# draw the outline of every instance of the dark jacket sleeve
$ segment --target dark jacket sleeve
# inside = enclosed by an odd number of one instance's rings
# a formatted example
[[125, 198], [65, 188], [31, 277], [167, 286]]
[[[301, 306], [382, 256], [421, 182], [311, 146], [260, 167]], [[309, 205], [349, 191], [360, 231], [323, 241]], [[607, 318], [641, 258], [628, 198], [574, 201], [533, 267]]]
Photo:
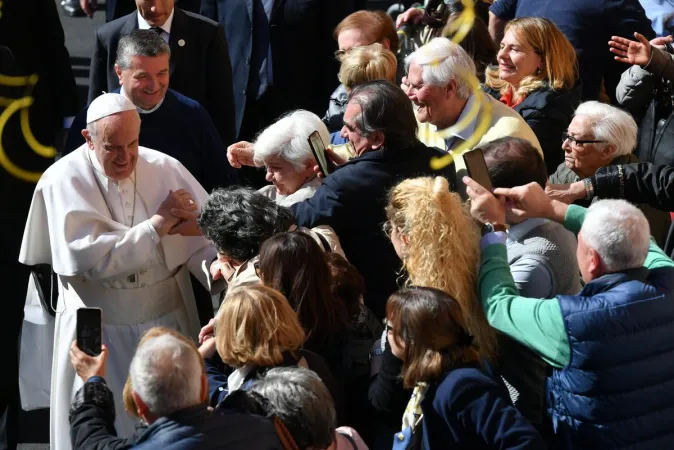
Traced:
[[392, 412], [403, 412], [410, 398], [411, 392], [403, 388], [401, 373], [403, 362], [393, 354], [387, 341], [382, 356], [382, 362], [380, 370], [371, 380], [368, 395], [370, 403], [377, 411], [389, 413]]
[[648, 163], [634, 163], [620, 166], [606, 166], [599, 169], [591, 179], [595, 190], [595, 196], [602, 198], [623, 198], [635, 204], [646, 203], [655, 208], [674, 212], [674, 167], [666, 166], [658, 166]]
[[236, 137], [235, 126], [235, 109], [233, 92], [232, 69], [227, 42], [223, 27], [219, 25], [209, 47], [208, 56], [210, 63], [210, 68], [207, 74], [207, 84], [209, 88], [207, 103], [203, 105], [209, 113], [224, 145], [228, 146], [235, 142]]
[[497, 388], [485, 388], [484, 383], [469, 382], [460, 388], [454, 400], [444, 401], [440, 398], [434, 399], [434, 407], [448, 424], [457, 420], [468, 430], [472, 430], [483, 439], [489, 448], [526, 449], [545, 449], [546, 445], [540, 435], [529, 421], [522, 416], [519, 412]]
[[105, 383], [97, 381], [87, 383], [77, 392], [70, 410], [71, 438], [73, 449], [102, 450], [120, 450], [132, 448], [135, 438], [124, 439], [117, 437], [114, 424], [115, 414], [113, 395]]
[[213, 189], [238, 184], [238, 171], [232, 168], [227, 160], [226, 153], [226, 148], [223, 144], [211, 119], [207, 111], [202, 107], [200, 110], [200, 117], [197, 125], [202, 127], [203, 133], [201, 148], [202, 149], [201, 174], [194, 174], [197, 179], [202, 180], [203, 186], [209, 194]]
[[325, 179], [313, 197], [290, 206], [299, 226], [311, 228], [321, 225], [328, 225], [336, 229], [346, 222], [351, 222], [354, 217], [348, 211], [353, 211], [353, 207], [359, 203], [359, 189], [354, 184], [349, 185], [348, 181], [358, 182], [343, 175], [348, 168], [344, 167], [336, 171]]
[[88, 98], [87, 104], [89, 104], [104, 91], [107, 91], [107, 64], [106, 49], [104, 48], [98, 30], [95, 34], [95, 39], [94, 50], [90, 66], [90, 74]]
[[217, 353], [213, 357], [204, 359], [208, 382], [209, 400], [209, 406], [215, 407], [227, 397], [228, 389], [228, 373], [226, 373], [226, 367]]

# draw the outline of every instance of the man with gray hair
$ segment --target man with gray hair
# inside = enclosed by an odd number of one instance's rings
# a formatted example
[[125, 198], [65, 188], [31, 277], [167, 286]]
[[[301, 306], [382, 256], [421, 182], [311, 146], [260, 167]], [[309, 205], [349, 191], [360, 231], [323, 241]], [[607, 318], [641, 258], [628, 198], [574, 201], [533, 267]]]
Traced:
[[[591, 178], [601, 167], [640, 162], [632, 153], [637, 141], [637, 124], [629, 114], [616, 107], [595, 101], [589, 101], [579, 105], [566, 133], [562, 137], [562, 147], [565, 153], [565, 160], [549, 178], [550, 189], [559, 189], [558, 185], [563, 185], [583, 180], [587, 187], [591, 187]], [[645, 204], [638, 205], [648, 220], [652, 235], [660, 246], [664, 245], [671, 220], [669, 214]], [[592, 202], [583, 198], [575, 203], [586, 207]], [[591, 197], [593, 202], [601, 199], [598, 197]]]
[[[546, 382], [546, 404], [550, 432], [556, 448], [674, 448], [671, 414], [674, 396], [674, 264], [650, 238], [648, 221], [639, 209], [623, 200], [604, 200], [594, 203], [589, 209], [549, 199], [540, 185], [535, 183], [512, 188], [496, 188], [493, 194], [466, 176], [473, 216], [489, 228], [482, 238], [481, 264], [478, 283], [480, 300], [491, 325], [527, 347], [553, 368]], [[578, 236], [577, 260], [585, 285], [577, 295], [558, 295], [553, 299], [521, 298], [510, 272], [505, 244], [506, 236], [501, 230], [506, 220], [506, 203], [512, 214], [523, 218], [540, 217], [561, 223]]]
[[[171, 48], [156, 32], [148, 30], [135, 30], [119, 40], [115, 67], [115, 71], [121, 87], [114, 90], [134, 102], [141, 118], [140, 145], [160, 151], [180, 161], [207, 191], [237, 183], [239, 177], [226, 160], [226, 150], [208, 113], [199, 103], [169, 88]], [[87, 107], [75, 119], [70, 129], [63, 154], [70, 153], [86, 141], [81, 132], [86, 126]]]
[[281, 420], [290, 433], [297, 447], [302, 450], [315, 449], [340, 450], [344, 449], [367, 450], [367, 447], [356, 431], [348, 427], [336, 427], [337, 419], [333, 400], [328, 390], [316, 373], [308, 369], [299, 367], [297, 368], [276, 368], [269, 370], [263, 378], [252, 385], [250, 392], [254, 398], [259, 396], [265, 399], [260, 406], [268, 416], [274, 416]]
[[[421, 126], [419, 137], [425, 144], [452, 150], [472, 136], [484, 112], [484, 107], [479, 104], [475, 93], [471, 92], [469, 80], [471, 77], [477, 83], [475, 64], [463, 48], [447, 39], [439, 37], [433, 39], [406, 58], [407, 76], [403, 78], [401, 86], [415, 106], [416, 119], [422, 124], [433, 125], [430, 131]], [[476, 146], [503, 137], [518, 137], [528, 141], [542, 153], [540, 143], [532, 130], [517, 112], [485, 94], [482, 102], [488, 102], [491, 106], [488, 129]], [[436, 132], [467, 121], [461, 129], [455, 131], [441, 143]], [[471, 113], [477, 106], [478, 114], [471, 117]]]
[[[136, 436], [126, 439], [117, 437], [113, 432], [115, 412], [112, 391], [108, 388], [105, 380], [108, 349], [104, 348], [101, 354], [94, 357], [82, 352], [74, 342], [71, 347], [71, 363], [85, 384], [77, 393], [70, 410], [71, 436], [75, 448], [120, 448], [188, 450], [215, 449], [258, 449], [271, 450], [280, 448], [275, 428], [267, 418], [219, 407], [212, 412], [207, 409], [208, 384], [202, 360], [195, 346], [185, 338], [165, 332], [145, 339], [138, 346], [130, 367], [130, 393], [137, 416], [148, 426], [140, 429]], [[151, 329], [148, 333], [162, 333], [157, 328]]]

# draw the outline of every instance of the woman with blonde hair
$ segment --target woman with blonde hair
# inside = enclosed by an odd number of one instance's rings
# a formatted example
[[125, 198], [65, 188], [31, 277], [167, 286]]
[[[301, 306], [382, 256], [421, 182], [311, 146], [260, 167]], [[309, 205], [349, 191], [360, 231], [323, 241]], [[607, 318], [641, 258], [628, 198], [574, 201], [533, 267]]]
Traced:
[[492, 361], [496, 352], [495, 333], [488, 323], [477, 298], [477, 271], [479, 263], [479, 235], [478, 230], [468, 211], [461, 202], [459, 195], [450, 191], [448, 181], [442, 177], [423, 177], [405, 180], [392, 189], [386, 210], [391, 240], [407, 274], [406, 284], [411, 285], [432, 287], [446, 292], [460, 304], [468, 331], [475, 337], [483, 359]]
[[324, 382], [336, 401], [339, 401], [336, 381], [322, 357], [309, 351], [302, 349], [305, 339], [305, 333], [288, 301], [280, 292], [262, 285], [248, 285], [235, 288], [229, 293], [221, 307], [215, 322], [215, 335], [200, 336], [201, 345], [198, 351], [204, 359], [209, 383], [209, 404], [214, 407], [232, 392], [241, 389], [248, 389], [255, 379], [274, 367], [291, 367], [298, 366], [308, 368], [316, 372]]
[[[454, 298], [461, 308], [466, 329], [474, 339], [478, 352], [477, 357], [487, 362], [494, 362], [496, 354], [496, 338], [494, 330], [490, 327], [477, 298], [477, 276], [479, 261], [479, 235], [476, 224], [456, 193], [450, 192], [447, 179], [440, 177], [422, 177], [403, 180], [390, 191], [386, 214], [388, 220], [385, 226], [397, 254], [402, 261], [402, 268], [406, 275], [405, 284], [439, 289]], [[377, 443], [390, 443], [391, 434], [400, 430], [400, 418], [410, 397], [411, 391], [405, 389], [400, 378], [403, 361], [395, 356], [385, 334], [375, 353], [381, 356], [375, 364], [381, 366], [369, 385], [369, 399], [371, 404], [379, 413], [376, 428]]]
[[[346, 17], [336, 26], [333, 36], [337, 41], [338, 49], [334, 56], [341, 62], [355, 49], [377, 43], [384, 49], [390, 51], [395, 58], [399, 43], [398, 38], [392, 18], [385, 11], [370, 11], [362, 10], [353, 13]], [[330, 97], [329, 105], [323, 120], [331, 133], [338, 133], [343, 126], [342, 119], [347, 102], [348, 94], [345, 84], [340, 84], [335, 90]], [[389, 79], [376, 77], [365, 79], [357, 84], [380, 79]], [[343, 143], [339, 138], [339, 134], [334, 134], [330, 137], [338, 140], [334, 143]], [[381, 58], [380, 52], [377, 58]], [[349, 90], [356, 86], [352, 85]], [[395, 65], [397, 69], [397, 59]]]
[[535, 133], [541, 144], [548, 173], [553, 173], [558, 165], [564, 160], [564, 153], [561, 149], [561, 136], [566, 130], [581, 99], [581, 85], [578, 75], [576, 52], [570, 42], [554, 23], [547, 19], [535, 17], [525, 17], [510, 21], [506, 26], [504, 35], [497, 57], [498, 67], [492, 67], [486, 71], [485, 90], [495, 98], [519, 112]]

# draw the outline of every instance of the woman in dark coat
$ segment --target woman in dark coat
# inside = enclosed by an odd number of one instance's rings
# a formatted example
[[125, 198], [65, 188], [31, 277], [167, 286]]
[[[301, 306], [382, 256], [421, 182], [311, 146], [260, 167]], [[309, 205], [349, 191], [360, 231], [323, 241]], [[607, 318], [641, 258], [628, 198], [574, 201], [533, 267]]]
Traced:
[[405, 441], [405, 434], [410, 434], [410, 442], [421, 441], [424, 450], [453, 448], [451, 449], [534, 449], [545, 448], [545, 444], [538, 433], [510, 402], [507, 391], [500, 378], [492, 373], [479, 357], [479, 352], [465, 326], [461, 305], [444, 292], [433, 288], [415, 287], [402, 290], [390, 297], [387, 306], [387, 338], [393, 354], [403, 361], [402, 377], [405, 388], [414, 390], [403, 416], [401, 431], [394, 436], [395, 441]]
[[560, 30], [551, 21], [541, 18], [521, 18], [509, 22], [497, 56], [498, 66], [487, 70], [484, 88], [490, 95], [516, 110], [533, 130], [541, 144], [548, 173], [553, 173], [557, 167], [564, 159], [564, 153], [561, 148], [561, 135], [566, 130], [581, 99], [581, 86], [578, 80], [576, 54], [572, 45]]

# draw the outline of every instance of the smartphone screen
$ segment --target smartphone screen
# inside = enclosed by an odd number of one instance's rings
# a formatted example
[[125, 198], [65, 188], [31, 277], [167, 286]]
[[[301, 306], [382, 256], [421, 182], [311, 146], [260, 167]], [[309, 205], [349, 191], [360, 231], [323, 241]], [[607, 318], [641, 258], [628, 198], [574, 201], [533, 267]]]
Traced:
[[96, 356], [101, 353], [102, 335], [102, 312], [100, 308], [79, 308], [77, 311], [77, 326], [76, 337], [78, 347], [84, 352], [91, 356]]
[[320, 168], [322, 173], [326, 177], [334, 170], [334, 166], [325, 153], [325, 146], [322, 140], [318, 131], [315, 131], [309, 136], [308, 141], [315, 159]]
[[483, 153], [481, 149], [476, 149], [471, 151], [467, 152], [462, 155], [468, 174], [468, 176], [474, 180], [486, 189], [492, 192], [493, 187], [486, 164], [484, 158]]

